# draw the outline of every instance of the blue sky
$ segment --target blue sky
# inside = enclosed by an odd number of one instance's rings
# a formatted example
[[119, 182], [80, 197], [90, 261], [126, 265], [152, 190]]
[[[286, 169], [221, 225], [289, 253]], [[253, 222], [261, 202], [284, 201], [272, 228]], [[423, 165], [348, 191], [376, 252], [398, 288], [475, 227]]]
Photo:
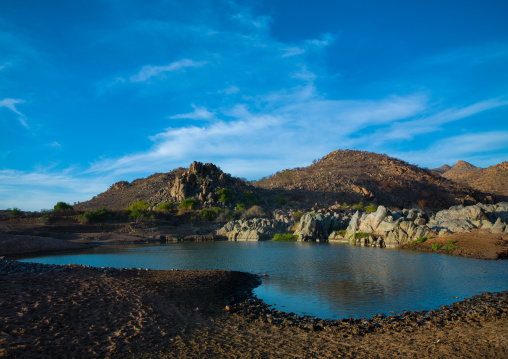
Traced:
[[508, 160], [508, 29], [506, 22], [508, 4], [504, 1], [233, 1], [148, 1], [106, 0], [72, 1], [4, 0], [0, 2], [0, 208], [16, 207], [27, 210], [50, 208], [58, 201], [83, 201], [103, 191], [118, 180], [130, 180], [188, 165], [194, 160], [214, 163], [235, 176], [257, 179], [283, 169], [304, 166], [334, 150], [353, 148], [391, 155], [423, 167], [436, 167], [462, 159], [482, 168]]

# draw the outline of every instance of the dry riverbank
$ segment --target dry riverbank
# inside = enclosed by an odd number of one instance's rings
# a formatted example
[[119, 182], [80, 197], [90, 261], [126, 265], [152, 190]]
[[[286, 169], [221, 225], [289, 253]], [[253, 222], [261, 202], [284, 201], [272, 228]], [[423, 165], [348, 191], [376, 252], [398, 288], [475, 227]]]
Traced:
[[[153, 271], [47, 265], [0, 260], [0, 357], [67, 357], [144, 357], [148, 358], [217, 357], [243, 358], [256, 357], [364, 357], [368, 358], [429, 357], [482, 357], [503, 358], [508, 356], [508, 292], [481, 296], [429, 313], [405, 313], [401, 317], [375, 318], [369, 321], [351, 320], [329, 325], [311, 327], [297, 323], [270, 324], [262, 308], [230, 305], [232, 301], [240, 303], [258, 283], [257, 278], [246, 273], [227, 271]], [[229, 304], [231, 311], [223, 310]]]

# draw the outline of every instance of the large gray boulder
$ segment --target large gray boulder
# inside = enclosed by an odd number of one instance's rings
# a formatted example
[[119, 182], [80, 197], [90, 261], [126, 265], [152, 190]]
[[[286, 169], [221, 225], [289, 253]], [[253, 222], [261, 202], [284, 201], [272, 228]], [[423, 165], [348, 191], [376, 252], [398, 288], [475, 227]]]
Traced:
[[294, 224], [293, 222], [287, 222], [263, 218], [253, 218], [255, 219], [233, 221], [229, 222], [216, 232], [219, 235], [226, 236], [229, 241], [260, 241], [272, 239], [275, 234], [280, 233], [288, 233]]
[[336, 230], [341, 229], [342, 222], [338, 216], [330, 214], [325, 214], [317, 213], [319, 214], [308, 213], [303, 215], [294, 234], [296, 236], [298, 236], [298, 241], [315, 241], [319, 242], [323, 241], [327, 241], [331, 233]]

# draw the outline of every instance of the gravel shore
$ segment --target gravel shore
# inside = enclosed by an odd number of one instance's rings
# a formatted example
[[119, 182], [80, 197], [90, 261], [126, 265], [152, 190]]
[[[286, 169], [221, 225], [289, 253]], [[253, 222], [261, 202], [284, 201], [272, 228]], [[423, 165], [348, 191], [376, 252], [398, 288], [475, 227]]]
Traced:
[[156, 358], [226, 357], [230, 358], [337, 357], [394, 358], [404, 357], [423, 358], [449, 357], [472, 358], [485, 357], [508, 358], [508, 292], [488, 293], [428, 312], [406, 312], [398, 316], [377, 316], [367, 319], [349, 319], [329, 321], [278, 312], [251, 296], [251, 290], [260, 283], [258, 278], [247, 273], [228, 271], [162, 271], [133, 269], [96, 268], [77, 265], [63, 266], [0, 260], [0, 357], [17, 358], [71, 358], [75, 357]]

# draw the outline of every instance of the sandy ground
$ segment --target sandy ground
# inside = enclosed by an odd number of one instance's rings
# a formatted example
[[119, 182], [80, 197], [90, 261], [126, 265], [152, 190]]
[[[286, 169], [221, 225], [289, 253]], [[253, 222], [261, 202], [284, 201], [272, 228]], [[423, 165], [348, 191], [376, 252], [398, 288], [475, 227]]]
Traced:
[[[470, 233], [458, 233], [446, 236], [429, 239], [422, 243], [415, 242], [403, 245], [402, 248], [431, 252], [435, 252], [460, 256], [487, 260], [504, 259], [508, 259], [508, 234], [492, 234], [489, 232], [475, 231]], [[439, 246], [438, 250], [431, 247], [433, 247]]]
[[255, 318], [224, 311], [225, 305], [243, 296], [259, 282], [247, 273], [224, 271], [152, 271], [101, 269], [78, 266], [55, 266], [0, 260], [0, 357], [15, 358], [214, 358], [306, 358], [329, 357], [366, 358], [508, 358], [508, 299], [487, 310], [480, 303], [471, 315], [449, 315], [447, 320], [436, 319], [423, 326], [410, 323], [399, 327], [387, 325], [372, 333], [354, 335], [354, 330], [330, 328], [317, 332], [293, 326], [272, 325]]
[[75, 243], [65, 240], [48, 237], [44, 237], [29, 235], [18, 235], [8, 234], [0, 232], [0, 256], [44, 252], [65, 251], [89, 248], [89, 245], [82, 243]]

